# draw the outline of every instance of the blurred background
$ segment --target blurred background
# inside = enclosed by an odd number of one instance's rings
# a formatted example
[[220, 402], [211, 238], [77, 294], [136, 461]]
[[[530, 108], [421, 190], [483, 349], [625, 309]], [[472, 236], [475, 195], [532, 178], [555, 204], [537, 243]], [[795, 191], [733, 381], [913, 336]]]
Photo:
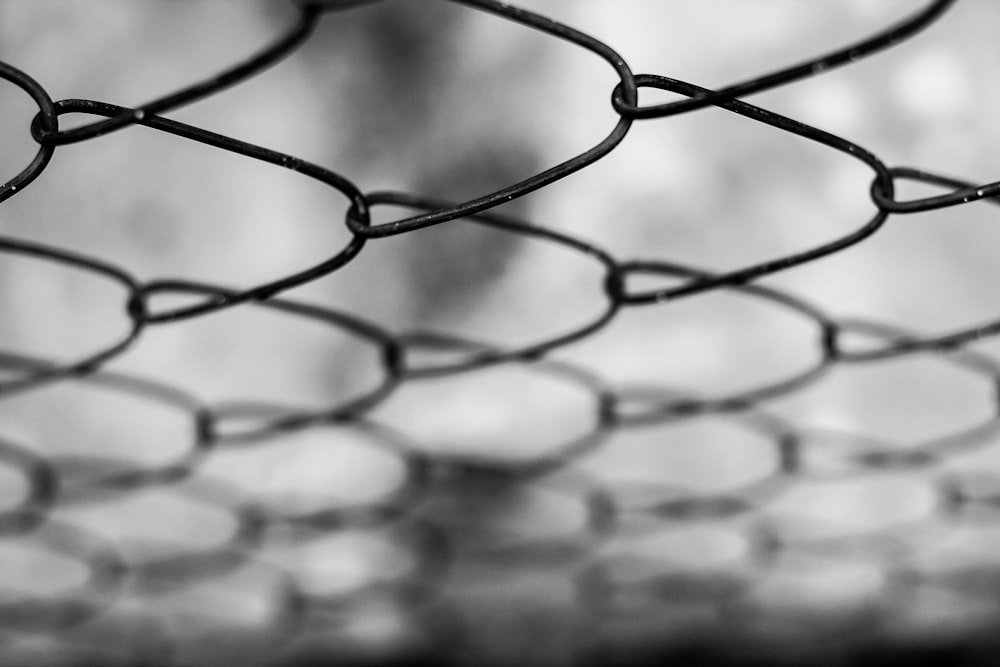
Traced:
[[[933, 647], [969, 645], [997, 622], [998, 522], [950, 515], [941, 508], [943, 483], [1000, 466], [994, 445], [996, 338], [986, 337], [965, 348], [975, 358], [931, 353], [832, 368], [821, 379], [750, 408], [608, 430], [600, 418], [604, 391], [645, 401], [721, 398], [779, 384], [821, 365], [820, 327], [795, 309], [730, 289], [622, 310], [608, 326], [533, 363], [518, 362], [403, 384], [356, 421], [317, 424], [197, 454], [202, 407], [255, 405], [256, 413], [320, 409], [362, 396], [385, 379], [376, 344], [343, 328], [251, 304], [150, 328], [97, 376], [0, 394], [3, 507], [16, 508], [38, 490], [36, 459], [56, 461], [60, 481], [43, 527], [6, 533], [0, 543], [0, 617], [6, 663], [89, 660], [111, 664], [301, 661], [332, 656], [377, 664], [430, 653], [459, 664], [607, 664], [697, 645], [700, 659], [736, 659], [721, 646], [732, 639], [740, 657], [793, 661], [805, 651], [837, 657], [870, 645]], [[576, 46], [457, 3], [382, 0], [328, 13], [307, 42], [275, 67], [167, 117], [312, 161], [349, 178], [364, 192], [398, 190], [459, 202], [492, 192], [588, 150], [619, 120], [609, 102], [617, 77], [606, 62]], [[496, 210], [598, 246], [617, 260], [664, 260], [719, 273], [787, 255], [845, 236], [873, 216], [870, 169], [840, 153], [717, 108], [660, 120], [639, 120], [610, 156], [571, 176]], [[99, 258], [141, 281], [175, 278], [246, 289], [321, 262], [349, 243], [344, 195], [300, 174], [140, 127], [60, 148], [38, 181], [0, 206], [0, 234]], [[393, 335], [430, 330], [509, 349], [553, 338], [599, 318], [608, 307], [601, 262], [565, 246], [462, 220], [371, 242], [348, 266], [282, 296], [361, 317]], [[1000, 5], [960, 0], [923, 34], [874, 56], [752, 98], [750, 102], [854, 141], [885, 160], [987, 184], [995, 172], [995, 28]], [[55, 100], [80, 97], [135, 107], [243, 60], [295, 24], [296, 5], [283, 2], [0, 1], [0, 59], [35, 78]], [[617, 49], [636, 73], [659, 73], [714, 89], [843, 47], [918, 10], [911, 1], [521, 0], [518, 5], [578, 28]], [[893, 218], [873, 237], [847, 251], [760, 280], [835, 318], [866, 318], [920, 336], [948, 333], [996, 318], [996, 212], [983, 202]], [[45, 258], [0, 251], [0, 349], [62, 364], [95, 353], [129, 332], [122, 283]], [[0, 84], [0, 183], [14, 176], [38, 151], [28, 129], [37, 109], [22, 89]], [[94, 496], [72, 490], [110, 467], [153, 469], [197, 455], [197, 474], [174, 484], [137, 485]], [[880, 468], [857, 465], [857, 452], [923, 451], [939, 441], [950, 454], [940, 465]], [[761, 508], [687, 517], [669, 499], [721, 493]], [[525, 463], [562, 457], [568, 464], [526, 485], [491, 470], [490, 462]], [[796, 424], [813, 479], [790, 475], [780, 436], [782, 419]], [[281, 523], [258, 516], [309, 516], [334, 508], [335, 520]], [[997, 483], [988, 474], [962, 493], [991, 497]], [[383, 223], [409, 211], [380, 205], [372, 218]], [[940, 193], [900, 181], [900, 198]], [[404, 518], [389, 521], [374, 510], [382, 503]], [[62, 129], [94, 119], [67, 113]], [[644, 89], [642, 103], [669, 99]]]

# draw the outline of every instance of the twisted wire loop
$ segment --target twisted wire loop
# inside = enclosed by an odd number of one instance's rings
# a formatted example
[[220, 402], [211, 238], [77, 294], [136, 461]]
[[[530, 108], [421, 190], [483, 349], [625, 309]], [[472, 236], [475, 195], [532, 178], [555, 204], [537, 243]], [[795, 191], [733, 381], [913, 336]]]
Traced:
[[[1000, 198], [1000, 182], [980, 184], [921, 168], [890, 165], [858, 143], [743, 100], [894, 48], [940, 20], [956, 0], [929, 1], [901, 21], [825, 55], [714, 90], [662, 74], [635, 74], [619, 53], [595, 37], [527, 10], [495, 0], [452, 0], [602, 59], [619, 79], [609, 94], [616, 124], [599, 143], [527, 178], [459, 202], [396, 189], [366, 192], [348, 173], [168, 117], [169, 113], [251, 79], [316, 39], [321, 22], [370, 0], [296, 0], [294, 21], [273, 42], [225, 70], [134, 108], [91, 99], [53, 100], [44, 85], [10, 63], [0, 61], [0, 78], [30, 97], [38, 112], [24, 131], [39, 145], [36, 155], [0, 187], [0, 203], [22, 194], [58, 159], [57, 147], [156, 130], [175, 142], [191, 142], [284, 169], [330, 187], [346, 200], [329, 216], [350, 238], [321, 262], [256, 285], [225, 286], [183, 275], [140, 278], [138, 270], [76, 249], [0, 236], [0, 260], [72, 272], [75, 282], [111, 283], [118, 297], [119, 330], [92, 349], [40, 355], [5, 341], [0, 361], [0, 416], [20, 426], [0, 429], [0, 562], [5, 562], [0, 605], [0, 649], [6, 656], [115, 663], [198, 663], [219, 652], [248, 663], [357, 658], [357, 629], [374, 617], [399, 644], [361, 657], [371, 662], [421, 654], [456, 663], [490, 642], [489, 610], [500, 604], [552, 631], [536, 647], [543, 663], [557, 650], [562, 664], [622, 664], [667, 654], [722, 661], [796, 646], [814, 661], [833, 656], [872, 656], [885, 646], [920, 645], [901, 618], [935, 594], [969, 617], [968, 647], [989, 642], [975, 630], [1000, 621], [999, 560], [982, 555], [1000, 524], [1000, 475], [990, 458], [1000, 427], [1000, 362], [971, 344], [1000, 333], [1000, 319], [931, 336], [873, 318], [841, 318], [807, 296], [762, 280], [845, 251], [879, 233], [894, 217]], [[736, 269], [709, 269], [670, 257], [622, 257], [553, 220], [531, 221], [492, 210], [592, 166], [616, 149], [635, 123], [654, 123], [713, 107], [860, 162], [874, 174], [865, 196], [875, 212], [832, 241]], [[508, 345], [443, 327], [396, 327], [369, 314], [310, 301], [289, 292], [345, 269], [381, 241], [445, 224], [490, 230], [532, 248], [555, 248], [600, 271], [597, 311]], [[309, 404], [247, 395], [211, 397], [165, 378], [116, 370], [115, 363], [161, 331], [237, 309], [276, 316], [358, 344], [375, 360], [373, 378]], [[797, 320], [812, 357], [784, 375], [734, 390], [703, 390], [674, 382], [620, 383], [566, 352], [611, 330], [629, 311], [672, 311], [683, 297], [723, 296]], [[843, 374], [897, 363], [921, 374], [924, 361], [939, 365], [982, 399], [981, 415], [933, 434], [909, 439], [811, 424], [781, 404], [825, 387]], [[68, 389], [81, 400], [132, 400], [119, 415], [99, 415], [100, 435], [81, 448], [54, 439], [44, 425], [65, 402], [14, 420], [28, 400]], [[167, 413], [180, 424], [165, 455], [124, 429], [134, 402]], [[176, 526], [165, 535], [154, 530], [168, 518], [120, 519], [144, 503], [178, 506], [219, 526], [212, 540]], [[819, 495], [862, 510], [864, 526], [803, 511]], [[444, 385], [452, 396], [473, 396], [507, 422], [484, 424], [434, 393]], [[276, 493], [259, 482], [293, 459], [307, 462], [287, 488]], [[900, 180], [946, 190], [943, 195], [897, 199]], [[666, 90], [682, 100], [640, 105], [642, 89]], [[71, 129], [60, 129], [60, 117], [72, 114], [101, 118]], [[325, 568], [351, 570], [333, 586], [316, 572]], [[376, 224], [373, 210], [405, 209], [401, 217]], [[641, 463], [642, 447], [651, 447], [670, 464]], [[452, 421], [444, 436], [419, 424]], [[240, 465], [270, 473], [243, 478]]]

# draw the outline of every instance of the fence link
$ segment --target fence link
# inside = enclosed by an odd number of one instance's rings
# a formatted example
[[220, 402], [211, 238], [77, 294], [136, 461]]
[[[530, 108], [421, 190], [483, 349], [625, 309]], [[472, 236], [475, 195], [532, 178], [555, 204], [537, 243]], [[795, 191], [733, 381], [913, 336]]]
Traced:
[[[989, 659], [997, 620], [998, 393], [1000, 364], [987, 346], [1000, 320], [921, 331], [888, 317], [848, 316], [826, 306], [802, 271], [909, 233], [917, 218], [995, 201], [1000, 185], [898, 164], [857, 142], [752, 101], [893, 55], [948, 19], [956, 0], [929, 1], [829, 53], [715, 88], [633, 69], [610, 43], [535, 12], [492, 0], [434, 4], [305, 0], [267, 8], [284, 31], [218, 72], [171, 86], [139, 106], [64, 97], [9, 56], [0, 56], [6, 153], [26, 156], [0, 186], [2, 301], [0, 365], [0, 456], [2, 467], [0, 642], [10, 664], [400, 663], [429, 657], [443, 664], [630, 664], [670, 658], [689, 663], [849, 662], [926, 658], [963, 664]], [[344, 83], [351, 67], [392, 77], [447, 78], [446, 59], [418, 63], [476, 11], [603, 66], [609, 85], [595, 85], [614, 121], [603, 135], [549, 166], [509, 137], [523, 121], [499, 116], [496, 142], [473, 145], [375, 135], [337, 138], [360, 153], [400, 154], [361, 173], [268, 146], [290, 143], [250, 122], [246, 134], [224, 128], [231, 106], [199, 125], [195, 104], [223, 103], [260, 78], [280, 79], [284, 59], [310, 52], [315, 96], [333, 87], [355, 133], [382, 110], [361, 106], [373, 95]], [[633, 200], [658, 184], [660, 164], [613, 164], [642, 182], [623, 192], [595, 178], [589, 200], [572, 202], [560, 220], [524, 203], [628, 152], [630, 134], [671, 126], [705, 151], [757, 153], [749, 173], [731, 175], [732, 192], [691, 192], [690, 199], [739, 197], [791, 178], [809, 190], [809, 167], [827, 159], [861, 187], [822, 201], [856, 216], [814, 234], [807, 221], [773, 233], [797, 248], [768, 255], [767, 244], [700, 219], [706, 243], [739, 262], [698, 261], [698, 255], [629, 231]], [[226, 201], [261, 196], [259, 218], [224, 226], [216, 209], [172, 231], [171, 203], [215, 187]], [[420, 125], [439, 112], [461, 122], [464, 109], [446, 107], [479, 89], [421, 95], [419, 83], [388, 82], [411, 121], [397, 133], [448, 133]], [[129, 263], [129, 242], [178, 247], [204, 266], [187, 274], [163, 262]], [[90, 174], [101, 205], [68, 193], [55, 220], [49, 202], [75, 174]], [[755, 126], [743, 147], [698, 121], [711, 114]], [[309, 260], [273, 270], [286, 250], [271, 228], [290, 226]], [[367, 41], [338, 43], [331, 24], [372, 16]], [[311, 188], [302, 209], [266, 200], [268, 178], [279, 188]], [[484, 172], [460, 155], [435, 173], [422, 152], [483, 152]], [[544, 71], [527, 104], [548, 105], [561, 73]], [[317, 99], [282, 98], [275, 108], [294, 125]], [[75, 211], [109, 210], [99, 244]], [[869, 420], [815, 421], [845, 404]], [[683, 363], [691, 348], [710, 362], [700, 377]], [[257, 89], [238, 102], [241, 111], [271, 104]], [[487, 306], [497, 312], [469, 328], [462, 314]], [[321, 224], [293, 222], [321, 198]], [[216, 186], [215, 158], [237, 184]], [[365, 188], [393, 177], [415, 189]], [[362, 60], [380, 50], [388, 55], [383, 70]], [[321, 131], [337, 135], [343, 126], [334, 112]], [[130, 164], [184, 145], [171, 159]], [[512, 291], [490, 285], [523, 271]], [[771, 203], [798, 210], [782, 188]], [[393, 20], [414, 43], [394, 43]], [[213, 280], [238, 264], [240, 281]], [[339, 279], [344, 301], [323, 286]], [[763, 352], [754, 327], [766, 321]], [[116, 200], [140, 206], [125, 215]]]

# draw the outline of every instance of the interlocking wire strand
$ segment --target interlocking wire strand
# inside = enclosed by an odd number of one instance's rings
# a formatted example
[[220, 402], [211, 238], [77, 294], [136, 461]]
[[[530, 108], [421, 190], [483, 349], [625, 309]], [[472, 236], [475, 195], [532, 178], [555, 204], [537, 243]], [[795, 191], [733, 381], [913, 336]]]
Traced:
[[[179, 110], [252, 80], [321, 38], [320, 26], [373, 1], [296, 0], [293, 19], [273, 41], [223, 70], [133, 107], [92, 99], [54, 99], [45, 84], [13, 62], [0, 61], [0, 80], [29, 97], [38, 112], [20, 132], [37, 143], [37, 153], [0, 187], [0, 204], [18, 200], [73, 147], [157, 133], [281, 169], [335, 191], [330, 211], [347, 236], [320, 261], [254, 284], [227, 285], [183, 275], [157, 275], [67, 243], [44, 243], [4, 231], [0, 256], [29, 272], [66, 271], [114, 291], [123, 326], [92, 348], [43, 357], [7, 341], [0, 350], [0, 407], [12, 425], [0, 430], [0, 465], [8, 492], [0, 513], [0, 548], [35, 564], [31, 575], [6, 581], [0, 608], [0, 642], [11, 663], [204, 664], [221, 660], [268, 664], [379, 664], [431, 658], [441, 664], [629, 664], [674, 658], [680, 664], [910, 660], [986, 661], [995, 645], [989, 630], [1000, 621], [999, 560], [988, 555], [999, 523], [1000, 470], [951, 466], [959, 456], [995, 449], [1000, 435], [1000, 362], [973, 345], [1000, 332], [1000, 319], [928, 336], [875, 318], [841, 317], [807, 295], [764, 280], [865, 244], [898, 218], [996, 198], [1000, 182], [984, 183], [890, 161], [855, 141], [754, 104], [752, 97], [892, 51], [944, 18], [957, 0], [922, 2], [908, 16], [827, 54], [714, 89], [659, 73], [635, 73], [616, 49], [591, 35], [517, 6], [493, 0], [451, 0], [454, 4], [562, 42], [609, 65], [618, 81], [605, 92], [616, 124], [589, 148], [535, 174], [459, 201], [394, 189], [366, 190], [354, 174], [173, 118]], [[724, 270], [710, 269], [676, 256], [640, 257], [604, 248], [572, 227], [495, 210], [589, 168], [617, 150], [633, 128], [703, 113], [713, 108], [861, 164], [870, 172], [870, 188], [858, 193], [874, 210], [838, 236], [809, 248]], [[597, 271], [596, 312], [509, 345], [441, 327], [399, 328], [374, 314], [305, 298], [294, 290], [344, 270], [381, 244], [412, 241], [429, 228], [460, 225], [567, 255]], [[755, 386], [696, 391], [665, 377], [662, 383], [622, 383], [561, 354], [609, 329], [628, 311], [674, 309], [712, 294], [782, 315], [812, 351], [807, 362]], [[320, 405], [239, 395], [218, 400], [153, 376], [121, 370], [114, 364], [163, 329], [188, 327], [236, 311], [315, 328], [354, 347], [371, 372]], [[937, 364], [974, 388], [986, 410], [967, 424], [902, 443], [884, 435], [814, 426], [771, 408], [770, 402], [809, 391], [831, 376], [883, 363]], [[65, 402], [120, 404], [121, 420], [144, 420], [127, 444], [43, 452], [12, 426], [17, 419], [58, 420]], [[173, 541], [98, 530], [103, 509], [116, 506], [165, 524], [176, 505], [221, 527], [222, 541], [178, 533]], [[304, 466], [289, 493], [234, 485], [227, 455], [261, 456], [263, 468], [322, 450], [340, 463]], [[609, 445], [640, 448], [649, 429], [679, 434], [668, 454], [676, 469], [619, 479], [601, 466]], [[880, 498], [882, 508], [861, 531], [796, 517], [794, 509], [826, 487], [836, 502], [867, 507], [854, 493]], [[955, 641], [928, 644], [901, 619], [938, 599], [969, 617]], [[433, 399], [394, 422], [379, 411], [435, 383], [451, 383], [489, 409], [467, 415]], [[346, 552], [367, 562], [369, 574], [341, 588], [315, 584], [310, 570]], [[811, 602], [808, 592], [830, 562], [854, 569], [861, 599], [837, 604], [837, 585]], [[386, 647], [362, 651], [351, 633], [368, 620], [383, 628]], [[429, 444], [421, 437], [422, 419], [472, 425]], [[940, 193], [906, 200], [896, 193], [903, 181], [924, 184]], [[529, 650], [505, 647], [509, 632], [538, 633]], [[47, 569], [74, 568], [72, 581], [46, 585]], [[676, 95], [673, 101], [643, 105], [641, 94], [654, 89]], [[692, 459], [724, 479], [699, 480]], [[862, 485], [836, 500], [843, 479]], [[123, 196], [109, 171], [108, 197]], [[951, 538], [963, 547], [936, 553]], [[174, 598], [204, 599], [191, 609]]]

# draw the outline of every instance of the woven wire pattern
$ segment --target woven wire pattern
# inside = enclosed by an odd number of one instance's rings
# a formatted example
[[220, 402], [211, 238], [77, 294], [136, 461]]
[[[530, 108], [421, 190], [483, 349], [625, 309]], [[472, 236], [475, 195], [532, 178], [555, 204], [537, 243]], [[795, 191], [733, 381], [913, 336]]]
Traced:
[[[0, 249], [5, 280], [29, 276], [14, 296], [47, 307], [31, 281], [51, 271], [113, 295], [101, 316], [116, 323], [98, 342], [39, 356], [25, 344], [45, 331], [5, 329], [0, 358], [0, 455], [7, 492], [0, 518], [0, 548], [7, 563], [0, 617], [6, 660], [130, 664], [276, 663], [336, 660], [378, 664], [429, 655], [444, 663], [626, 664], [655, 654], [738, 662], [807, 655], [811, 661], [910, 647], [989, 651], [989, 629], [998, 622], [996, 538], [1000, 480], [996, 457], [1000, 360], [976, 345], [1000, 332], [1000, 319], [928, 334], [875, 318], [841, 316], [780, 276], [859, 248], [892, 225], [907, 225], [932, 211], [993, 203], [1000, 186], [893, 163], [856, 142], [757, 105], [750, 98], [888, 55], [947, 17], [956, 0], [935, 0], [826, 54], [713, 89], [660, 74], [636, 73], [610, 44], [535, 12], [492, 0], [452, 0], [451, 4], [559, 42], [606, 67], [618, 82], [601, 91], [616, 118], [609, 132], [568, 159], [454, 201], [418, 192], [363, 188], [357, 175], [176, 118], [186, 106], [228, 94], [323, 38], [322, 26], [373, 6], [402, 13], [403, 3], [303, 1], [288, 3], [283, 33], [234, 65], [134, 108], [92, 99], [58, 99], [18, 64], [0, 60], [0, 77], [38, 108], [24, 128], [37, 152], [0, 186], [0, 211], [26, 199], [70, 151], [150, 134], [206, 147], [332, 190], [324, 217], [346, 234], [321, 260], [258, 282], [232, 285], [132, 266], [74, 243], [47, 243], [3, 231]], [[850, 194], [870, 209], [832, 237], [803, 249], [717, 271], [670, 254], [621, 253], [574, 232], [573, 223], [510, 215], [508, 206], [605, 161], [641, 126], [677, 123], [709, 112], [757, 124], [767, 140], [794, 140], [865, 171], [866, 187]], [[508, 344], [445, 326], [395, 327], [371, 312], [301, 295], [302, 288], [344, 275], [383, 245], [412, 243], [457, 227], [483, 234], [482, 254], [514, 244], [583, 268], [596, 309]], [[788, 348], [807, 349], [800, 366], [750, 386], [693, 388], [665, 373], [660, 381], [624, 382], [595, 370], [573, 353], [633, 312], [670, 314], [715, 298], [713, 308], [775, 314]], [[236, 316], [249, 337], [266, 321], [334, 339], [351, 351], [319, 401], [204, 394], [168, 379], [119, 367], [158, 334], [206, 325]], [[940, 381], [969, 404], [966, 421], [904, 437], [819, 426], [775, 406], [852, 373], [892, 366], [913, 389]], [[92, 432], [82, 449], [38, 443], [66, 431]], [[462, 263], [430, 242], [424, 261]], [[641, 103], [654, 89], [675, 95], [668, 102]], [[175, 526], [151, 539], [137, 526]], [[797, 509], [832, 507], [828, 520]], [[282, 361], [281, 349], [250, 352]], [[107, 510], [131, 517], [116, 528]], [[935, 611], [956, 622], [944, 633]], [[106, 197], [116, 196], [111, 169]], [[903, 197], [917, 183], [923, 194]]]

